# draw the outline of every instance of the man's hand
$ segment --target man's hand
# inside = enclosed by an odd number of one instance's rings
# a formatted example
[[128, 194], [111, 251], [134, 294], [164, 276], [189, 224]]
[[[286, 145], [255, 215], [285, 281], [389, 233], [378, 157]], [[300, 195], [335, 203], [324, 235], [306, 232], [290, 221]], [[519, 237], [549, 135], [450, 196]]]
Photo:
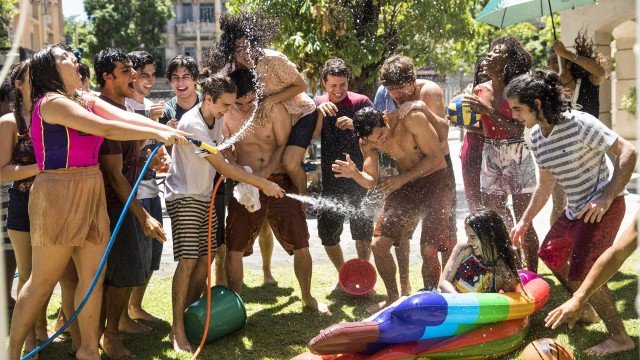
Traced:
[[400, 106], [397, 111], [398, 115], [400, 119], [404, 118], [407, 114], [413, 110], [428, 111], [428, 108], [426, 104], [421, 100], [418, 100], [414, 101], [410, 101], [406, 102]]
[[166, 240], [166, 236], [162, 224], [150, 215], [148, 213], [145, 219], [146, 220], [141, 223], [143, 231], [146, 235], [151, 237], [163, 244]]
[[328, 101], [317, 106], [317, 109], [325, 116], [336, 116], [338, 111], [338, 110], [337, 106], [333, 103], [329, 101]]
[[385, 192], [386, 196], [390, 194], [404, 185], [404, 182], [397, 176], [392, 176], [383, 179], [379, 181], [378, 188]]
[[174, 145], [186, 145], [191, 143], [185, 138], [191, 134], [176, 130], [174, 131], [157, 131], [154, 140], [161, 142], [168, 146]]
[[353, 120], [350, 118], [346, 116], [340, 116], [336, 121], [336, 127], [337, 127], [341, 130], [354, 130]]
[[[170, 156], [169, 158], [166, 154], [162, 154], [159, 152], [157, 152], [152, 161], [150, 165], [150, 168], [155, 172], [163, 172], [160, 170], [167, 169], [168, 169], [170, 164]], [[147, 149], [146, 155], [147, 159], [151, 154], [152, 151], [149, 149]]]
[[264, 185], [261, 186], [261, 189], [265, 195], [272, 197], [281, 198], [284, 196], [284, 190], [277, 184], [271, 181], [265, 179], [264, 181]]
[[490, 115], [496, 110], [491, 106], [482, 101], [478, 96], [474, 95], [465, 95], [462, 101], [462, 106], [469, 106], [473, 111], [477, 113]]
[[554, 329], [560, 326], [563, 322], [567, 322], [570, 329], [572, 329], [580, 318], [583, 311], [583, 307], [581, 303], [575, 297], [569, 298], [569, 300], [550, 312], [545, 319], [545, 326]]
[[530, 224], [526, 224], [521, 220], [515, 225], [511, 231], [510, 237], [513, 244], [518, 248], [523, 248], [519, 245], [521, 244], [524, 237], [530, 226]]
[[166, 125], [172, 128], [177, 129], [178, 124], [178, 120], [174, 118], [168, 121]]
[[582, 220], [586, 223], [591, 223], [600, 222], [603, 216], [609, 208], [613, 200], [605, 199], [602, 197], [596, 199], [585, 205], [583, 209], [577, 214], [577, 218]]
[[336, 160], [332, 166], [332, 170], [335, 174], [335, 177], [340, 178], [354, 178], [359, 172], [355, 164], [347, 153], [346, 157], [346, 161]]
[[152, 120], [157, 121], [162, 116], [164, 107], [164, 101], [161, 101], [157, 103], [152, 105], [151, 104], [150, 111], [150, 115], [149, 115]]

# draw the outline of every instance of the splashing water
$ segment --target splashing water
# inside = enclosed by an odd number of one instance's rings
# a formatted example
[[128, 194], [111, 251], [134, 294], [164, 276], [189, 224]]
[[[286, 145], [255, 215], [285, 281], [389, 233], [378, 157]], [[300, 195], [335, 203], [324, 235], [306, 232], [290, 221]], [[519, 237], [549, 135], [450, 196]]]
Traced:
[[353, 214], [359, 210], [350, 205], [338, 202], [332, 199], [325, 198], [319, 197], [306, 196], [292, 193], [286, 193], [285, 195], [291, 198], [311, 205], [318, 210], [325, 209], [345, 214]]

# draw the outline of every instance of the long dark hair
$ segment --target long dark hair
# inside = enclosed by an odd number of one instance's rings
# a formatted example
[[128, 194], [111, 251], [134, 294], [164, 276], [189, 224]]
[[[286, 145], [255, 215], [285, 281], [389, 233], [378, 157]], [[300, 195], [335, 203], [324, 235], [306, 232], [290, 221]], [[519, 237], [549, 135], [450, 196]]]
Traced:
[[13, 67], [10, 76], [10, 84], [11, 88], [10, 97], [10, 109], [13, 113], [17, 124], [18, 136], [28, 136], [28, 127], [22, 113], [24, 100], [22, 92], [18, 86], [16, 86], [16, 82], [23, 82], [27, 80], [25, 75], [29, 69], [30, 65], [30, 60], [28, 59], [19, 63]]
[[504, 45], [507, 51], [506, 56], [509, 60], [504, 70], [504, 76], [503, 81], [506, 86], [511, 80], [520, 75], [528, 72], [532, 66], [532, 57], [524, 48], [518, 39], [510, 35], [505, 35], [493, 41], [490, 46], [491, 49], [498, 45]]
[[48, 45], [45, 49], [37, 52], [31, 60], [30, 69], [31, 98], [32, 106], [42, 97], [48, 93], [57, 93], [69, 98], [86, 107], [85, 101], [76, 92], [72, 95], [67, 94], [65, 89], [64, 82], [60, 74], [53, 51], [54, 49], [59, 48], [66, 51], [72, 51], [67, 45], [61, 44]]
[[268, 46], [274, 37], [278, 34], [279, 22], [275, 18], [266, 16], [263, 12], [247, 12], [243, 11], [238, 14], [233, 14], [226, 11], [220, 18], [220, 22], [221, 36], [219, 42], [208, 50], [201, 64], [210, 70], [211, 74], [217, 73], [226, 66], [234, 61], [235, 51], [235, 42], [239, 39], [246, 38], [249, 44], [254, 51], [260, 51]]
[[[562, 113], [566, 111], [570, 108], [570, 102], [566, 99], [559, 76], [556, 72], [548, 69], [536, 69], [530, 74], [526, 74], [519, 76], [509, 83], [504, 91], [505, 97], [510, 98], [517, 98], [519, 102], [528, 106], [539, 116], [539, 111], [541, 111], [549, 124], [557, 124], [559, 120], [563, 117]], [[541, 102], [540, 108], [537, 107], [534, 100], [538, 98]]]
[[[580, 56], [593, 59], [598, 65], [605, 67], [607, 63], [606, 59], [603, 54], [596, 50], [592, 39], [587, 36], [586, 29], [582, 29], [578, 34], [574, 41], [574, 51]], [[574, 79], [580, 79], [589, 76], [589, 72], [580, 66], [572, 63], [570, 70]]]
[[[487, 209], [481, 209], [467, 216], [465, 220], [465, 224], [472, 228], [476, 234], [481, 244], [483, 251], [483, 257], [493, 266], [497, 265], [498, 260], [502, 260], [505, 264], [509, 272], [519, 280], [517, 270], [522, 266], [512, 246], [507, 229], [503, 220], [498, 213], [493, 210]], [[484, 251], [491, 249], [496, 251]], [[494, 258], [494, 252], [498, 256]]]

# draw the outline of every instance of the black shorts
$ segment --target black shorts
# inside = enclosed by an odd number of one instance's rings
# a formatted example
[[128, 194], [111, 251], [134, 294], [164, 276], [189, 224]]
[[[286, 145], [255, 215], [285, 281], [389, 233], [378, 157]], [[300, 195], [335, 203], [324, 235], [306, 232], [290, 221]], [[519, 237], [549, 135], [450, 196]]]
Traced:
[[[143, 199], [139, 199], [140, 203], [151, 216], [162, 224], [163, 224], [163, 220], [161, 202], [160, 196], [158, 194], [156, 197]], [[159, 271], [163, 248], [163, 244], [155, 239], [150, 238], [143, 241], [150, 241], [151, 249], [151, 254], [150, 263], [148, 267], [150, 271]], [[148, 237], [139, 226], [138, 230], [140, 237]], [[139, 225], [139, 222], [135, 223]]]
[[306, 149], [311, 142], [314, 130], [315, 130], [317, 119], [317, 112], [314, 110], [313, 112], [300, 118], [292, 128], [288, 141], [287, 146], [297, 146]]
[[[131, 211], [128, 211], [124, 218], [121, 226], [107, 260], [107, 267], [105, 273], [104, 283], [117, 287], [131, 287], [144, 285], [150, 273], [149, 268], [151, 261], [152, 248], [147, 236], [145, 241], [140, 241], [141, 237], [138, 232], [139, 226], [136, 219]], [[115, 208], [108, 208], [110, 223], [110, 231], [113, 232], [122, 210], [122, 205]]]
[[10, 187], [9, 192], [8, 210], [6, 224], [6, 228], [10, 230], [26, 232], [30, 232], [30, 226], [28, 209], [29, 197], [29, 192], [22, 192]]
[[[326, 209], [320, 209], [317, 218], [318, 233], [323, 246], [333, 246], [338, 244], [343, 230], [343, 224], [346, 217], [349, 217], [351, 236], [353, 240], [359, 240], [371, 243], [374, 224], [373, 213], [365, 211], [358, 211], [352, 214], [346, 214]], [[366, 196], [368, 190], [361, 188], [355, 188], [348, 191], [344, 191], [337, 194], [333, 194], [321, 193], [321, 197], [334, 199], [340, 203], [347, 203], [356, 209], [361, 209], [363, 200]]]

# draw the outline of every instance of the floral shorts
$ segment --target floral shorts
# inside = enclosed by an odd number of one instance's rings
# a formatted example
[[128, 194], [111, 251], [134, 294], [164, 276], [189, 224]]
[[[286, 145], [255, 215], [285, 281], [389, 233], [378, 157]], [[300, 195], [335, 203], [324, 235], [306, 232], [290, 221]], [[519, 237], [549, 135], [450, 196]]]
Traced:
[[481, 191], [486, 194], [491, 195], [507, 195], [531, 193], [535, 190], [536, 180], [535, 167], [532, 155], [523, 139], [499, 141], [492, 141], [487, 139], [483, 146], [482, 166], [480, 178]]

